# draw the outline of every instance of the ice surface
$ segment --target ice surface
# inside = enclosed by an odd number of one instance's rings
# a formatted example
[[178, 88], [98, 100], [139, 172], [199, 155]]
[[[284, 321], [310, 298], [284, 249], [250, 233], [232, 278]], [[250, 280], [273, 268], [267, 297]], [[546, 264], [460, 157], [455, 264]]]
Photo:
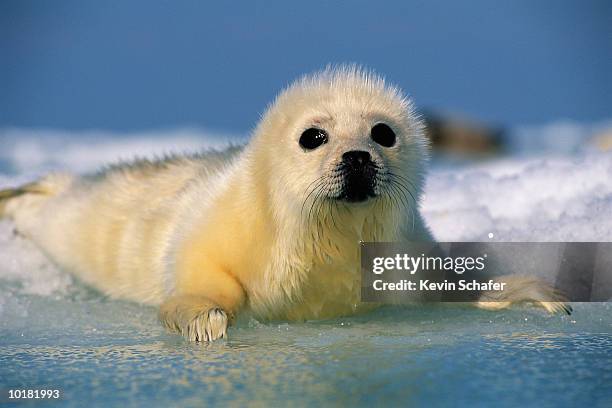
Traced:
[[[13, 234], [10, 222], [0, 221], [0, 387], [60, 387], [65, 394], [64, 402], [71, 406], [119, 404], [123, 405], [198, 406], [214, 403], [269, 403], [278, 405], [292, 399], [299, 405], [322, 403], [369, 405], [384, 401], [405, 404], [432, 402], [444, 405], [450, 393], [455, 403], [507, 406], [523, 404], [603, 406], [612, 402], [612, 304], [576, 304], [574, 316], [551, 316], [526, 307], [502, 312], [486, 312], [456, 305], [426, 305], [401, 308], [387, 307], [368, 315], [322, 322], [263, 324], [250, 319], [229, 330], [230, 340], [209, 346], [188, 344], [176, 336], [165, 334], [157, 322], [154, 309], [120, 301], [112, 301], [87, 288], [49, 262], [33, 244]], [[538, 146], [536, 155], [524, 155], [526, 149], [516, 148], [517, 155], [500, 160], [465, 166], [433, 168], [429, 176], [422, 211], [438, 240], [552, 241], [608, 241], [612, 235], [612, 155], [576, 147], [546, 156]], [[214, 137], [203, 131], [189, 130], [122, 135], [91, 131], [83, 136], [64, 132], [9, 129], [0, 131], [0, 188], [24, 183], [47, 171], [61, 168], [83, 173], [115, 159], [197, 149], [206, 146], [222, 147], [237, 139], [230, 136]], [[566, 139], [584, 140], [580, 135], [568, 135]], [[585, 132], [577, 126], [574, 133]]]

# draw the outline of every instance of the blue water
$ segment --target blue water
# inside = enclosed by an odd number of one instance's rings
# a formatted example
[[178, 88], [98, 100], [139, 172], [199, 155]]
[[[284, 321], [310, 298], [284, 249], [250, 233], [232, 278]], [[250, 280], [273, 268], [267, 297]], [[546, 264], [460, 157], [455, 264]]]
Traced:
[[59, 296], [23, 295], [5, 288], [5, 294], [0, 305], [4, 317], [0, 337], [0, 388], [58, 388], [63, 392], [61, 402], [67, 406], [165, 406], [192, 407], [218, 404], [286, 406], [288, 401], [298, 406], [331, 405], [370, 406], [374, 404], [390, 404], [440, 406], [468, 405], [473, 406], [612, 406], [612, 304], [576, 304], [574, 316], [551, 316], [537, 310], [524, 308], [501, 312], [486, 312], [459, 305], [417, 305], [403, 308], [387, 307], [363, 316], [299, 324], [276, 323], [263, 324], [251, 319], [242, 321], [229, 331], [229, 340], [213, 344], [191, 344], [174, 335], [166, 334], [157, 322], [155, 309], [106, 299], [94, 294]]

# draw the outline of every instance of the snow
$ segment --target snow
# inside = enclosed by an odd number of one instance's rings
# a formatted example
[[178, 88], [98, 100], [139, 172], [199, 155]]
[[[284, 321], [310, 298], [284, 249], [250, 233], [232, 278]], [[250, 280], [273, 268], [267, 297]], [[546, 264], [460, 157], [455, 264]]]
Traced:
[[218, 132], [208, 132], [195, 128], [188, 128], [160, 131], [137, 132], [126, 134], [104, 131], [71, 132], [42, 129], [38, 130], [13, 128], [0, 129], [0, 173], [7, 171], [14, 174], [37, 174], [51, 170], [69, 170], [80, 173], [93, 171], [106, 164], [138, 157], [150, 157], [196, 150], [206, 148], [222, 148], [232, 143], [239, 143], [246, 139], [242, 136]]
[[608, 241], [612, 234], [612, 155], [598, 152], [582, 152], [569, 157], [511, 158], [460, 169], [432, 171], [429, 177], [423, 207], [423, 213], [436, 238], [441, 241], [583, 241]]

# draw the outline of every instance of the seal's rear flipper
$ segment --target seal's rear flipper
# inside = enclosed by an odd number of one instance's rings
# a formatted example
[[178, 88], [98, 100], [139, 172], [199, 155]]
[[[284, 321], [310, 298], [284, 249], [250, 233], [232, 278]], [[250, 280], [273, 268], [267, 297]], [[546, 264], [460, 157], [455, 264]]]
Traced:
[[8, 204], [14, 199], [22, 196], [28, 194], [45, 194], [39, 187], [37, 182], [29, 184], [17, 188], [0, 190], [0, 218], [5, 217], [12, 215], [8, 208]]
[[70, 184], [72, 177], [64, 174], [51, 174], [37, 181], [14, 188], [0, 190], [0, 218], [11, 218], [15, 216], [15, 213], [32, 201], [38, 202], [43, 199], [54, 196], [61, 192]]

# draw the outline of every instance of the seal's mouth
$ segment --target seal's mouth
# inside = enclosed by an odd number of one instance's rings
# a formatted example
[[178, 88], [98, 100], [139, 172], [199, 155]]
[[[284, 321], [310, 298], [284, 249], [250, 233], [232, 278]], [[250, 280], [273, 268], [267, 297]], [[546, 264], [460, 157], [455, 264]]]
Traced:
[[337, 200], [352, 203], [357, 203], [364, 202], [379, 195], [375, 192], [376, 180], [376, 176], [372, 177], [366, 176], [362, 177], [346, 176], [340, 194], [336, 198]]
[[343, 154], [342, 160], [339, 166], [339, 174], [342, 180], [340, 193], [334, 198], [341, 201], [352, 203], [357, 203], [364, 202], [378, 195], [376, 191], [378, 171], [380, 167], [373, 162], [369, 153], [364, 151], [351, 151]]

